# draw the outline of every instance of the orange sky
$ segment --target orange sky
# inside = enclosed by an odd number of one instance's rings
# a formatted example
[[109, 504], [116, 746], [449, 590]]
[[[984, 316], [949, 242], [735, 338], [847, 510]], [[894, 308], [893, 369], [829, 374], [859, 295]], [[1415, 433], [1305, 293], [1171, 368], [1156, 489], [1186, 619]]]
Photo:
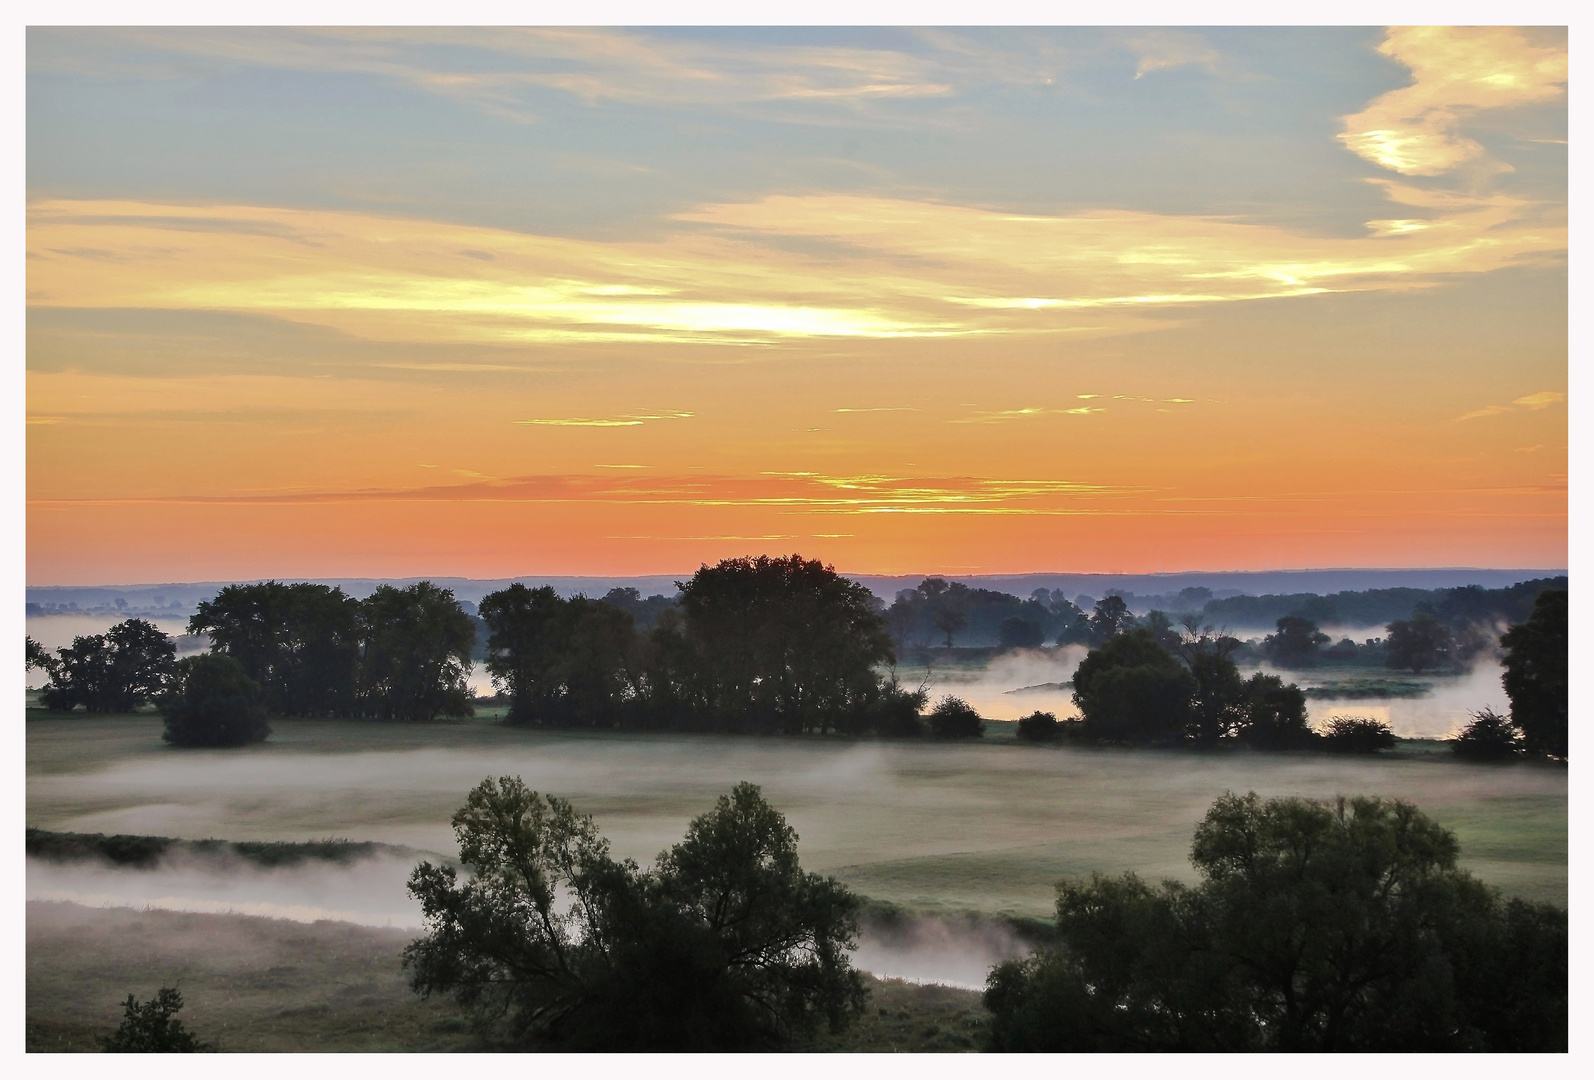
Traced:
[[[733, 554], [800, 551], [856, 572], [1154, 571], [1338, 566], [1567, 565], [1565, 38], [1545, 31], [1441, 30], [1295, 33], [1282, 45], [1233, 32], [1060, 35], [1050, 52], [1025, 39], [934, 36], [729, 44], [708, 33], [443, 34], [471, 74], [435, 72], [424, 32], [35, 32], [29, 36], [28, 582], [54, 584], [260, 577], [674, 573]], [[682, 155], [705, 139], [717, 171]], [[582, 78], [549, 79], [550, 56]]]

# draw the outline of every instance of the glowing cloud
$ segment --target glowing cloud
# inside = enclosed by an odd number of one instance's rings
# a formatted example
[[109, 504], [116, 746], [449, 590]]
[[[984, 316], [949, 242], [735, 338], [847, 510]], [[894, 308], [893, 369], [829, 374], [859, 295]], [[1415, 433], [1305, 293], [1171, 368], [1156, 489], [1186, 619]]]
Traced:
[[[1563, 97], [1568, 76], [1568, 54], [1564, 44], [1535, 44], [1520, 30], [1495, 27], [1408, 27], [1391, 29], [1379, 51], [1412, 69], [1413, 84], [1382, 95], [1361, 112], [1345, 118], [1340, 140], [1356, 154], [1387, 169], [1407, 175], [1436, 176], [1486, 157], [1483, 146], [1459, 132], [1469, 116], [1479, 110], [1535, 104]], [[1502, 162], [1494, 168], [1509, 170]]]
[[[689, 412], [676, 412], [672, 411], [652, 414], [630, 414], [618, 417], [606, 418], [585, 418], [581, 417], [528, 419], [512, 421], [516, 424], [559, 427], [628, 427], [639, 426], [649, 421], [690, 418], [693, 414]], [[635, 466], [608, 466], [612, 467], [637, 467]]]
[[[932, 203], [841, 195], [812, 195], [708, 206], [679, 215], [680, 233], [651, 243], [586, 240], [344, 212], [98, 201], [41, 200], [28, 207], [28, 300], [32, 307], [153, 308], [267, 313], [375, 340], [514, 342], [683, 342], [739, 345], [826, 338], [878, 339], [1014, 333], [1122, 334], [1167, 326], [1140, 311], [1333, 292], [1421, 287], [1440, 275], [1484, 272], [1560, 253], [1565, 246], [1565, 227], [1521, 220], [1524, 204], [1501, 195], [1441, 206], [1427, 229], [1357, 238], [1315, 236], [1212, 217], [1099, 210], [1070, 216], [1022, 215]], [[837, 255], [794, 255], [783, 236], [840, 242]], [[1433, 198], [1391, 185], [1391, 198]]]

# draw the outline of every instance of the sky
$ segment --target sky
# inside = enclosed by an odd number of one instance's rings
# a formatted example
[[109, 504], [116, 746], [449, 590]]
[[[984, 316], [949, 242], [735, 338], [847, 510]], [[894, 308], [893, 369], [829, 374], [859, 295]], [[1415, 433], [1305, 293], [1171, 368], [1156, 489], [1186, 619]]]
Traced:
[[27, 582], [37, 585], [335, 576], [657, 575], [744, 554], [799, 552], [856, 573], [1140, 572], [1338, 567], [1564, 567], [1567, 562], [1567, 43], [1556, 28], [1304, 28], [1134, 29], [29, 29], [27, 36]]

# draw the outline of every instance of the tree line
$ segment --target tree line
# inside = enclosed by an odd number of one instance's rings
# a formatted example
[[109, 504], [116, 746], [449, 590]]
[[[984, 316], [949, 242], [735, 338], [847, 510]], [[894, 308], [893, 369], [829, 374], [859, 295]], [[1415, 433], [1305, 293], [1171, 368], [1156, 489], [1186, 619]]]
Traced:
[[[40, 698], [47, 708], [121, 713], [158, 699], [167, 714], [170, 741], [232, 745], [264, 737], [267, 715], [425, 721], [473, 714], [469, 685], [479, 621], [486, 632], [485, 666], [506, 702], [511, 725], [800, 734], [972, 737], [984, 730], [977, 712], [953, 696], [926, 712], [927, 693], [898, 684], [891, 612], [921, 606], [933, 620], [937, 603], [961, 589], [931, 578], [888, 610], [863, 586], [796, 554], [725, 560], [698, 570], [668, 606], [621, 589], [598, 601], [517, 583], [484, 597], [473, 619], [448, 590], [423, 581], [404, 588], [383, 585], [359, 600], [332, 586], [275, 582], [228, 586], [199, 606], [187, 629], [211, 638], [212, 653], [176, 661], [172, 640], [149, 622], [134, 618], [50, 654], [28, 639], [28, 663], [51, 676]], [[1319, 734], [1307, 724], [1304, 692], [1274, 675], [1241, 676], [1236, 659], [1244, 643], [1190, 615], [1179, 628], [1161, 611], [1137, 620], [1120, 597], [1108, 596], [1081, 618], [1079, 633], [1093, 646], [1074, 675], [1074, 698], [1082, 719], [1065, 723], [1039, 713], [1019, 728], [1023, 737], [1140, 745], [1241, 743], [1260, 749], [1377, 749], [1393, 742], [1375, 722], [1346, 717]], [[1539, 592], [1531, 616], [1502, 637], [1514, 743], [1507, 751], [1566, 756], [1566, 591]], [[1309, 655], [1325, 638], [1309, 621], [1286, 616], [1265, 645], [1277, 657]], [[1498, 746], [1500, 721], [1479, 716], [1468, 747]], [[1391, 642], [1425, 640], [1399, 623], [1391, 625]]]

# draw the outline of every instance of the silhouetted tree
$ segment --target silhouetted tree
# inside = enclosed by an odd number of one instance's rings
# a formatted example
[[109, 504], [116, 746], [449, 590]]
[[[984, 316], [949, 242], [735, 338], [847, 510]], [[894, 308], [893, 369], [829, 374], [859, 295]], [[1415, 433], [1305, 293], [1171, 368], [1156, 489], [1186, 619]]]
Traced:
[[1567, 1044], [1567, 926], [1565, 910], [1502, 898], [1458, 868], [1456, 838], [1407, 803], [1363, 798], [1324, 804], [1293, 798], [1262, 800], [1254, 794], [1219, 798], [1196, 829], [1190, 860], [1202, 878], [1194, 888], [1169, 880], [1154, 888], [1133, 875], [1060, 884], [1057, 908], [1058, 945], [992, 969], [983, 1001], [992, 1014], [991, 1049], [1014, 1051], [1563, 1051]]
[[568, 621], [564, 616], [565, 602], [550, 585], [532, 589], [518, 582], [483, 597], [477, 610], [489, 632], [485, 665], [496, 686], [511, 699], [506, 721], [514, 725], [554, 718], [563, 687], [559, 671], [567, 644], [565, 637]]
[[234, 747], [264, 740], [270, 733], [261, 688], [247, 673], [241, 663], [229, 655], [212, 653], [188, 657], [178, 663], [175, 676], [167, 693], [161, 698], [161, 708], [165, 718], [164, 740], [180, 747]]
[[216, 1047], [198, 1040], [174, 1015], [183, 1007], [182, 996], [176, 988], [163, 987], [147, 1002], [139, 1003], [131, 993], [124, 1003], [124, 1019], [113, 1035], [100, 1039], [102, 1050], [111, 1053], [174, 1053], [215, 1052]]
[[51, 674], [56, 666], [56, 659], [37, 641], [29, 635], [26, 638], [26, 671], [31, 671], [37, 668]]
[[267, 707], [276, 715], [309, 717], [348, 716], [357, 712], [356, 685], [360, 653], [358, 602], [337, 587], [304, 582], [290, 584], [276, 581], [226, 586], [211, 600], [200, 602], [188, 625], [188, 633], [209, 635], [213, 651], [232, 656], [261, 687]]
[[1134, 618], [1123, 598], [1116, 595], [1110, 595], [1096, 603], [1090, 621], [1091, 641], [1093, 645], [1101, 646], [1133, 625]]
[[1564, 758], [1568, 756], [1568, 690], [1569, 640], [1568, 591], [1549, 590], [1539, 593], [1528, 621], [1512, 626], [1500, 639], [1506, 651], [1502, 681], [1510, 703], [1511, 720], [1522, 732], [1527, 752]]
[[947, 694], [936, 704], [927, 717], [930, 732], [935, 738], [950, 739], [980, 737], [984, 731], [983, 721], [976, 710], [963, 699]]
[[150, 622], [135, 618], [115, 624], [105, 634], [76, 637], [70, 647], [59, 649], [55, 657], [34, 661], [49, 673], [49, 681], [40, 694], [40, 701], [48, 709], [69, 711], [81, 704], [90, 713], [132, 712], [161, 693], [175, 666], [175, 645], [171, 638]]
[[466, 678], [470, 670], [475, 630], [471, 619], [460, 607], [451, 592], [425, 580], [403, 589], [383, 584], [358, 605], [358, 627], [361, 643], [359, 695], [363, 714], [385, 719], [430, 721], [440, 716], [471, 716], [473, 709]]
[[1019, 739], [1030, 742], [1049, 742], [1057, 740], [1060, 725], [1056, 716], [1050, 712], [1037, 711], [1017, 721], [1017, 735]]
[[786, 558], [759, 557], [725, 560], [713, 567], [702, 566], [689, 582], [680, 583], [681, 632], [686, 646], [675, 654], [691, 667], [676, 673], [683, 695], [695, 699], [697, 708], [713, 725], [796, 733], [846, 728], [882, 691], [876, 666], [896, 662], [890, 633], [869, 589], [840, 575], [832, 568], [794, 554]]
[[1045, 636], [1043, 627], [1039, 624], [1020, 617], [1011, 617], [1002, 622], [999, 633], [999, 644], [1002, 649], [1036, 648], [1044, 644]]
[[1280, 677], [1256, 673], [1245, 684], [1243, 711], [1244, 719], [1237, 735], [1240, 739], [1255, 749], [1278, 750], [1308, 748], [1317, 740], [1308, 723], [1304, 692], [1294, 684], [1285, 685]]
[[1190, 701], [1196, 689], [1196, 680], [1177, 659], [1159, 644], [1151, 631], [1141, 629], [1118, 633], [1086, 656], [1075, 673], [1073, 700], [1080, 709], [1089, 737], [1106, 741], [1136, 743], [1166, 743], [1182, 741], [1190, 718]]
[[1394, 734], [1387, 724], [1372, 718], [1355, 716], [1333, 716], [1321, 736], [1323, 747], [1331, 752], [1367, 754], [1394, 747], [1396, 742]]
[[1508, 718], [1499, 715], [1489, 708], [1471, 712], [1471, 720], [1464, 729], [1448, 741], [1452, 751], [1460, 757], [1475, 761], [1507, 761], [1521, 758], [1523, 751], [1523, 737]]
[[1450, 661], [1453, 642], [1451, 631], [1430, 613], [1418, 610], [1410, 621], [1398, 620], [1387, 625], [1387, 667], [1395, 669], [1408, 669], [1416, 673], [1441, 667]]
[[1302, 616], [1288, 615], [1276, 620], [1277, 632], [1263, 640], [1263, 653], [1274, 663], [1287, 668], [1311, 667], [1316, 664], [1321, 646], [1329, 643], [1329, 637], [1319, 631], [1316, 623]]
[[461, 884], [453, 868], [421, 863], [411, 877], [410, 891], [421, 903], [428, 933], [404, 949], [404, 963], [418, 994], [449, 993], [484, 1029], [499, 1031], [515, 1044], [570, 1050], [716, 1051], [779, 1048], [823, 1025], [840, 1032], [861, 1012], [865, 991], [847, 959], [856, 931], [857, 900], [834, 880], [801, 871], [794, 832], [753, 785], [741, 783], [648, 870], [610, 859], [607, 841], [564, 800], [529, 791], [517, 777], [479, 784], [452, 819], [461, 856], [473, 875]]

